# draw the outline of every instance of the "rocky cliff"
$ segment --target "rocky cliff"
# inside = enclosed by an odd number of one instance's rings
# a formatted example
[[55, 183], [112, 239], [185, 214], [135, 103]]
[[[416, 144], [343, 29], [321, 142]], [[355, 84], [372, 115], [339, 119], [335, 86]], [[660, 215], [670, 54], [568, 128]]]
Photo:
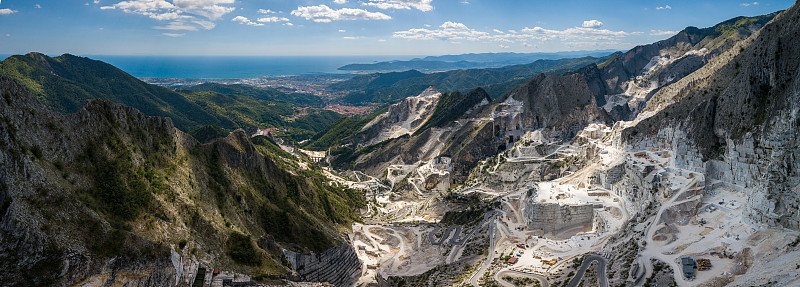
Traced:
[[[800, 51], [796, 44], [800, 39], [800, 8], [794, 6], [776, 17], [759, 32], [743, 42], [723, 60], [700, 71], [704, 77], [692, 75], [691, 84], [681, 83], [662, 95], [665, 100], [648, 104], [659, 113], [641, 120], [636, 126], [625, 131], [624, 137], [632, 147], [642, 148], [659, 145], [674, 146], [678, 153], [676, 157], [683, 166], [703, 173], [709, 182], [720, 182], [741, 190], [749, 195], [748, 206], [751, 220], [800, 230], [799, 195], [796, 191], [798, 179], [796, 153], [800, 150], [797, 146], [797, 136], [800, 130], [797, 114], [800, 109], [800, 79], [796, 73]], [[681, 137], [689, 138], [691, 142], [681, 143]]]
[[575, 72], [585, 77], [599, 104], [617, 120], [629, 120], [634, 118], [644, 107], [649, 99], [663, 87], [688, 76], [754, 33], [776, 16], [778, 12], [754, 17], [737, 17], [707, 28], [688, 27], [670, 38], [651, 44], [638, 46], [599, 65], [590, 65]]
[[515, 144], [526, 131], [540, 130], [551, 140], [570, 140], [590, 122], [607, 122], [607, 113], [598, 107], [594, 96], [584, 78], [579, 74], [563, 75], [540, 75], [513, 89], [494, 103], [486, 106], [462, 127], [455, 132], [442, 154], [453, 159], [453, 177], [456, 182], [463, 182], [479, 161], [503, 151]]
[[398, 103], [391, 105], [386, 113], [381, 114], [364, 126], [359, 134], [351, 140], [360, 147], [367, 146], [398, 137], [415, 133], [432, 116], [442, 94], [434, 87], [430, 87], [417, 96], [405, 98]]

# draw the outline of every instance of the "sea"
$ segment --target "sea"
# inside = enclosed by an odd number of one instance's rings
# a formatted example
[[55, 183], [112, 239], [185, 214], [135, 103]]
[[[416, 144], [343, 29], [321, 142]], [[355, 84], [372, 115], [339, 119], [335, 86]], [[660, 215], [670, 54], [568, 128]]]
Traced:
[[[409, 60], [420, 56], [395, 56], [391, 55], [381, 56], [121, 56], [99, 55], [80, 55], [89, 58], [103, 61], [115, 66], [136, 77], [143, 78], [173, 78], [196, 79], [234, 79], [300, 75], [339, 74], [348, 73], [337, 69], [345, 65], [357, 63], [365, 64], [393, 60]], [[0, 59], [4, 59], [11, 55], [0, 55]]]

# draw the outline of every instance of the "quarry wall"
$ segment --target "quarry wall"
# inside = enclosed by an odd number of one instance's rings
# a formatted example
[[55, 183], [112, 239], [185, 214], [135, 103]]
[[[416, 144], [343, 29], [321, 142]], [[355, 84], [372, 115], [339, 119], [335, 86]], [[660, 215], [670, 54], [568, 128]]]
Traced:
[[537, 203], [531, 200], [527, 202], [524, 213], [528, 223], [528, 230], [540, 230], [544, 233], [557, 233], [562, 231], [580, 228], [583, 231], [591, 231], [594, 215], [594, 209], [592, 205], [560, 205], [556, 203]]
[[362, 263], [358, 258], [354, 248], [348, 244], [344, 244], [339, 247], [327, 250], [320, 254], [305, 254], [284, 250], [284, 254], [294, 270], [298, 274], [292, 280], [298, 281], [315, 282], [327, 282], [336, 286], [351, 286], [357, 281], [361, 274], [362, 268]]

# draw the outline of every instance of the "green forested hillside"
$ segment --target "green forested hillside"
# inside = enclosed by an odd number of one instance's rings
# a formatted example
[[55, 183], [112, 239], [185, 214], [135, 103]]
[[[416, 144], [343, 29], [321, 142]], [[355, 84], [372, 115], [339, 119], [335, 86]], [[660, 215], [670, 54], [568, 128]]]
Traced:
[[57, 57], [50, 57], [37, 53], [9, 57], [0, 63], [0, 75], [12, 78], [23, 85], [50, 109], [63, 113], [77, 112], [87, 100], [99, 98], [133, 107], [147, 115], [169, 117], [180, 130], [193, 131], [209, 124], [229, 130], [240, 128], [251, 131], [260, 128], [276, 127], [284, 129], [284, 133], [293, 140], [302, 140], [324, 129], [342, 116], [333, 112], [308, 108], [307, 115], [295, 117], [299, 112], [293, 105], [320, 106], [322, 101], [316, 96], [305, 94], [286, 94], [276, 89], [262, 89], [240, 85], [205, 84], [182, 90], [175, 90], [148, 84], [107, 63], [67, 54]]
[[324, 107], [324, 102], [320, 98], [314, 95], [305, 93], [286, 93], [280, 90], [272, 88], [263, 88], [240, 84], [235, 84], [229, 85], [209, 82], [198, 85], [181, 88], [184, 90], [197, 91], [209, 91], [224, 94], [248, 96], [254, 98], [273, 102], [293, 104], [299, 106]]
[[310, 138], [308, 142], [304, 144], [303, 148], [314, 150], [324, 150], [328, 148], [342, 143], [343, 140], [360, 132], [363, 127], [379, 115], [388, 111], [389, 106], [387, 106], [363, 118], [356, 118], [344, 117], [340, 118], [321, 131]]
[[191, 130], [205, 124], [214, 124], [222, 126], [220, 119], [181, 95], [169, 89], [145, 83], [111, 65], [98, 61], [67, 54], [53, 58], [37, 53], [30, 53], [23, 56], [19, 55], [10, 57], [0, 63], [0, 75], [7, 76], [18, 81], [30, 91], [50, 109], [64, 113], [70, 113], [78, 111], [86, 100], [100, 98], [134, 107], [148, 115], [170, 117], [178, 128], [185, 130]]

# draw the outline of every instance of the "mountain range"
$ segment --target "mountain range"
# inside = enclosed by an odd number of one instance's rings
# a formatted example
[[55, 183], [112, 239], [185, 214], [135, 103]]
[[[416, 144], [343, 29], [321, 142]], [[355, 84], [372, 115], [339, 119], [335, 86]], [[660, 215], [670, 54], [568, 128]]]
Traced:
[[404, 61], [397, 60], [368, 64], [351, 64], [340, 67], [339, 70], [361, 72], [380, 71], [384, 72], [397, 71], [416, 70], [428, 72], [445, 71], [459, 69], [488, 68], [496, 68], [513, 65], [526, 64], [539, 60], [555, 60], [569, 58], [594, 57], [602, 57], [617, 52], [614, 50], [601, 50], [597, 51], [582, 51], [566, 52], [544, 53], [475, 53], [456, 55], [430, 56]]
[[[738, 17], [708, 28], [689, 27], [665, 40], [602, 56], [537, 61], [498, 68], [425, 73], [416, 70], [362, 75], [329, 85], [330, 91], [342, 94], [337, 103], [380, 105], [372, 115], [353, 119], [319, 109], [327, 102], [313, 95], [239, 85], [204, 84], [175, 90], [146, 84], [105, 63], [69, 55], [52, 58], [36, 53], [8, 58], [0, 63], [0, 259], [6, 270], [0, 274], [1, 286], [187, 286], [232, 285], [351, 286], [473, 286], [537, 281], [545, 286], [686, 286], [793, 286], [800, 282], [797, 259], [800, 254], [799, 121], [800, 6], [758, 17]], [[268, 127], [285, 128], [288, 134], [250, 137], [253, 130]], [[300, 116], [297, 107], [305, 107], [311, 113]], [[302, 145], [291, 140], [310, 139]]]

